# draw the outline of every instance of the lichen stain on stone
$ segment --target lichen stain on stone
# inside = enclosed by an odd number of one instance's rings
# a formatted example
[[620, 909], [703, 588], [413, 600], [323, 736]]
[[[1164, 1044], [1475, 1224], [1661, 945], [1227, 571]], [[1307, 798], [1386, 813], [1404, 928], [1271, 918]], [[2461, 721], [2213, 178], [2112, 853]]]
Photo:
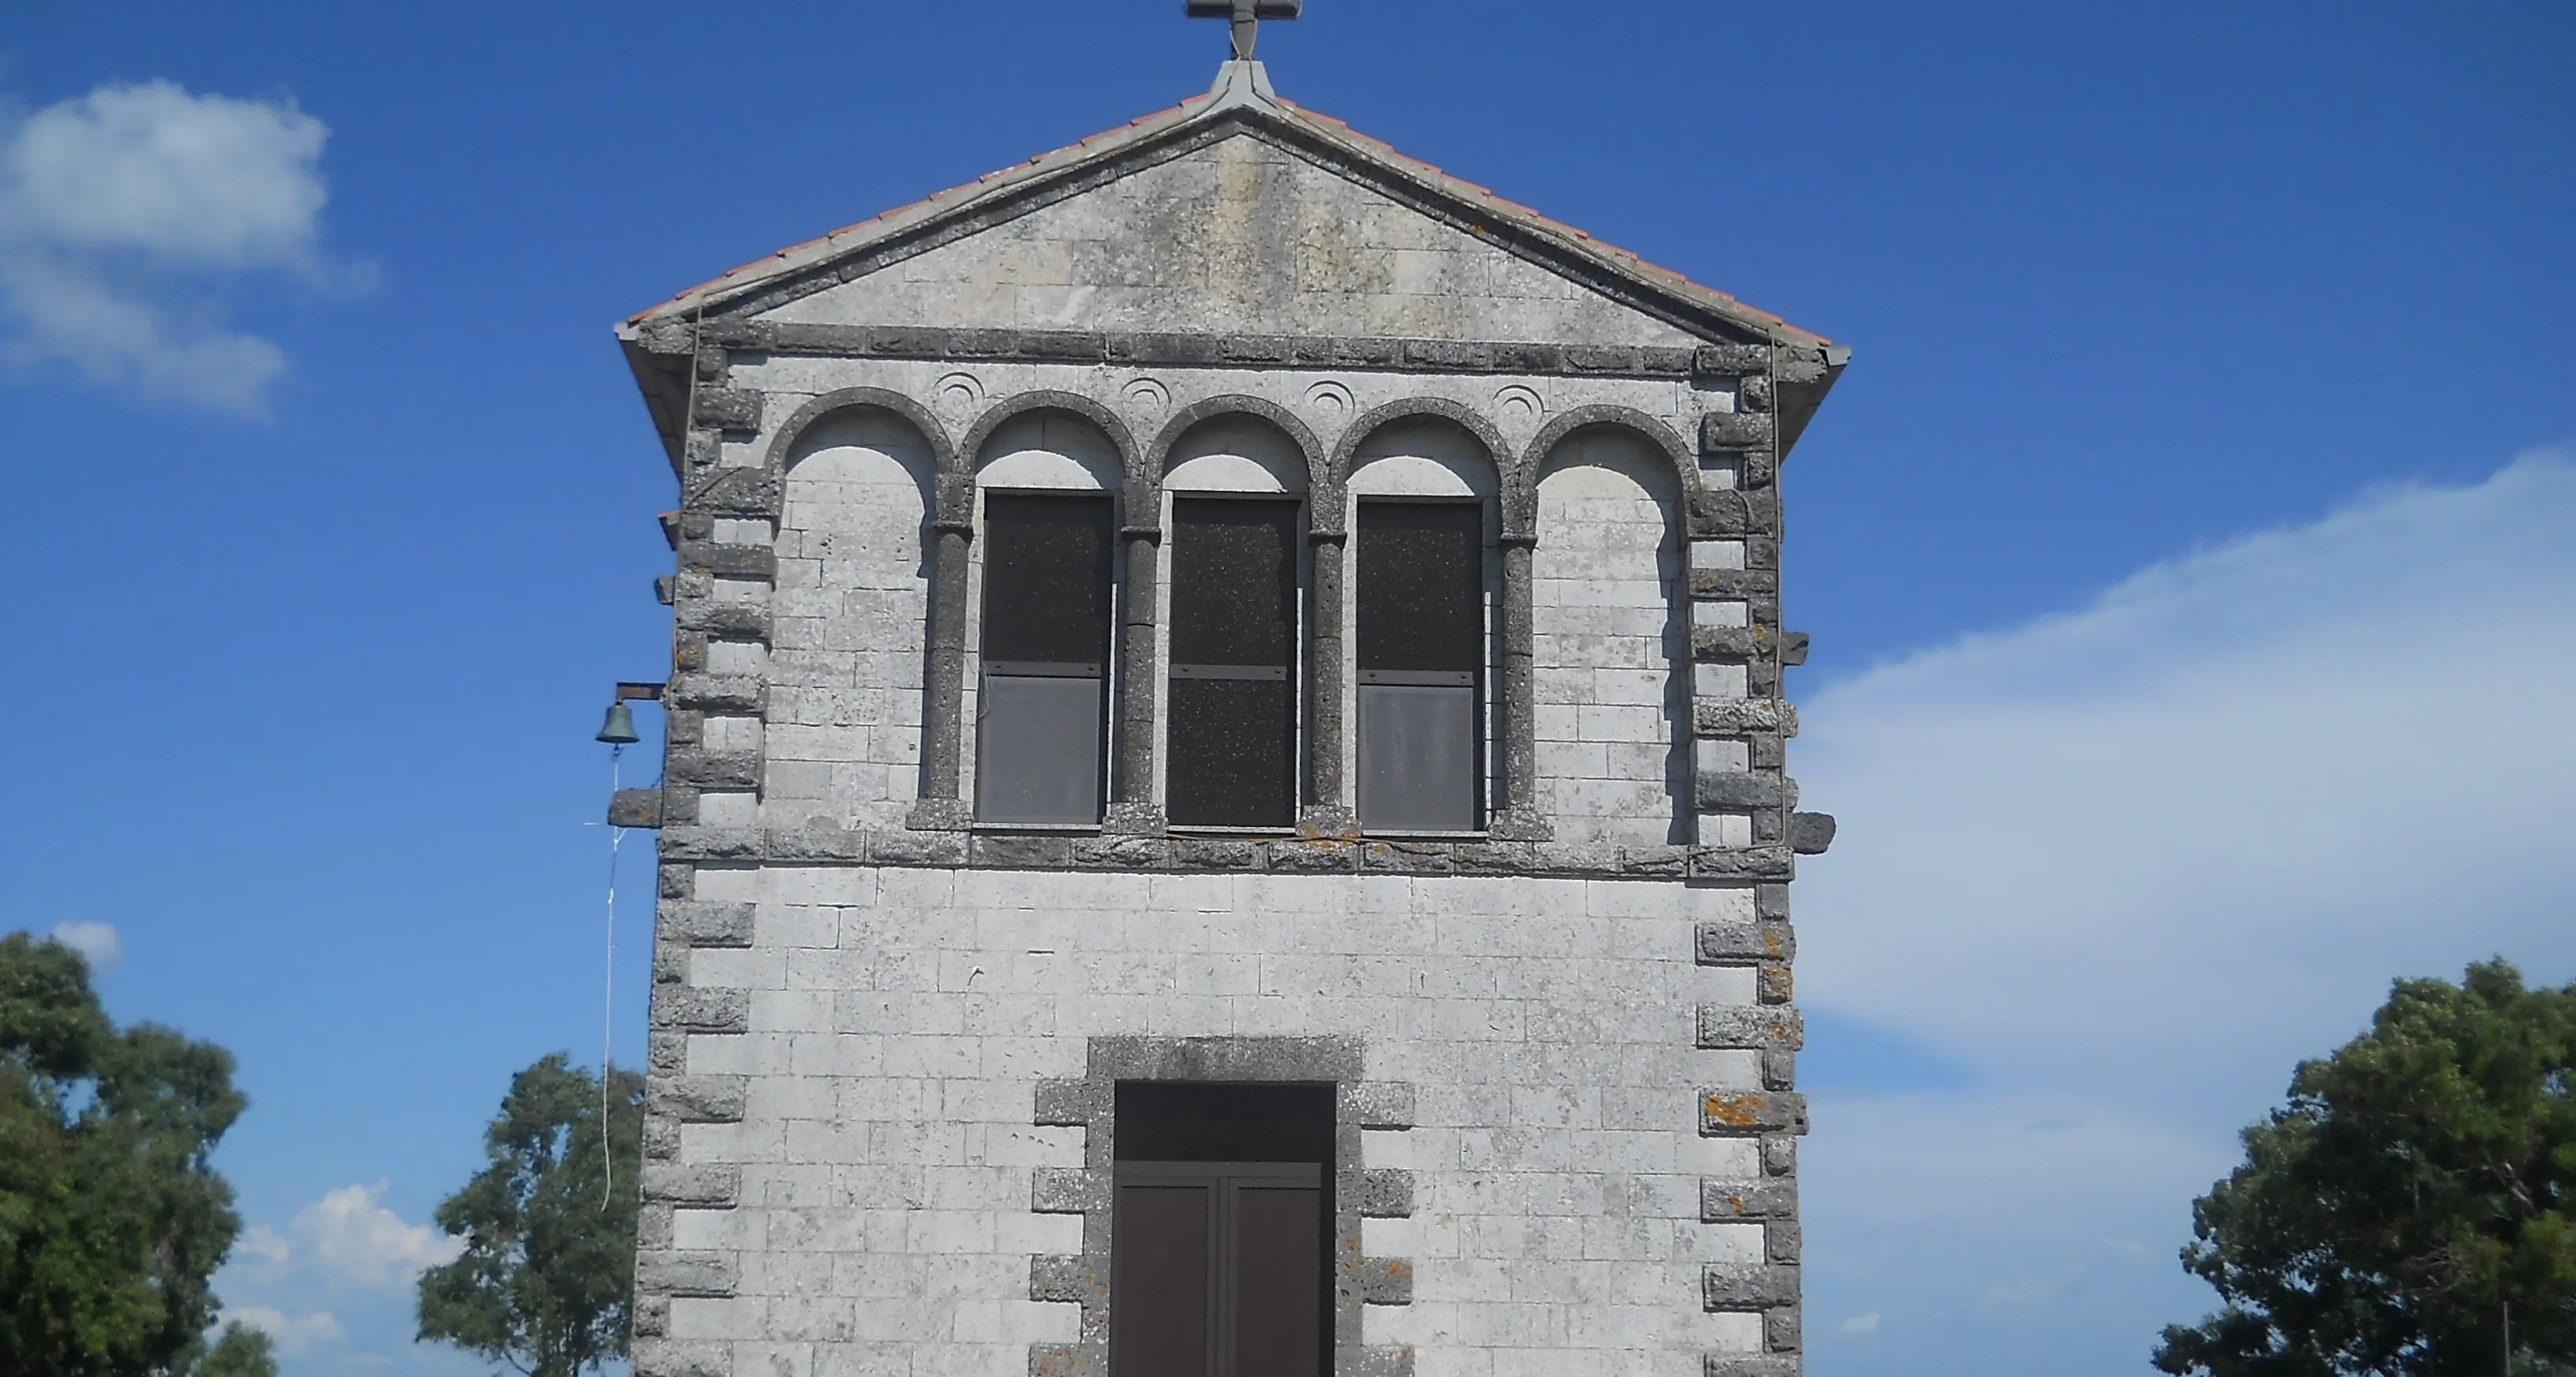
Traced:
[[1746, 1128], [1757, 1126], [1762, 1097], [1758, 1094], [1713, 1094], [1706, 1098], [1704, 1112], [1707, 1118], [1727, 1127]]
[[1284, 282], [1293, 280], [1295, 259], [1293, 201], [1277, 167], [1254, 140], [1232, 138], [1215, 147], [1214, 194], [1206, 213], [1210, 219], [1200, 247], [1205, 256], [1206, 286], [1222, 298], [1238, 313], [1257, 310]]

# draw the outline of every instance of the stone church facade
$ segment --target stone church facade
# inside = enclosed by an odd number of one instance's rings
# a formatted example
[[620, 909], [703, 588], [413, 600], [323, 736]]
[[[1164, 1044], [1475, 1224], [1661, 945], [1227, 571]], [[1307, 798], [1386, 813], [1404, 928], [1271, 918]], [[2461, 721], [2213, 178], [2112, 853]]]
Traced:
[[1805, 648], [1780, 622], [1778, 466], [1847, 359], [1837, 346], [1429, 168], [1275, 95], [1258, 63], [1234, 61], [1205, 97], [733, 271], [626, 322], [619, 334], [680, 482], [664, 785], [618, 797], [617, 820], [661, 829], [634, 1361], [639, 1377], [1315, 1377], [1783, 1377], [1801, 1364], [1790, 879], [1832, 820], [1797, 811], [1780, 674]]

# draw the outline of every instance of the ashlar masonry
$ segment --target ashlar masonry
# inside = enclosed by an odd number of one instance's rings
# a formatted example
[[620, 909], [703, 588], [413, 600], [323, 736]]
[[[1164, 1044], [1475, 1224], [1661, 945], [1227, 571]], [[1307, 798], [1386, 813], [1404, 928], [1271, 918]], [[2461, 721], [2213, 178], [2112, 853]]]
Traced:
[[1779, 466], [1848, 359], [1840, 347], [1408, 158], [1276, 95], [1258, 62], [1230, 61], [1206, 96], [730, 272], [627, 321], [618, 333], [679, 481], [664, 784], [617, 798], [617, 821], [661, 829], [634, 1364], [641, 1377], [1787, 1377], [1801, 1369], [1795, 1012], [1788, 893], [1797, 854], [1822, 851], [1832, 819], [1797, 810], [1780, 676], [1805, 648], [1781, 623]]

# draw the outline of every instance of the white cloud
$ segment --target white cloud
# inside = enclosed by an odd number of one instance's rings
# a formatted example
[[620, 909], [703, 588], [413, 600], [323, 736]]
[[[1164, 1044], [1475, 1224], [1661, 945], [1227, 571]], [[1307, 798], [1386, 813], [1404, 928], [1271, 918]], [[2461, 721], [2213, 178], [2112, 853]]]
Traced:
[[226, 1309], [222, 1318], [264, 1331], [271, 1337], [280, 1353], [290, 1358], [303, 1356], [317, 1347], [338, 1342], [343, 1336], [343, 1326], [328, 1310], [297, 1318], [271, 1307], [243, 1306]]
[[1989, 1339], [2060, 1347], [1993, 1371], [2057, 1371], [2141, 1360], [2157, 1323], [2195, 1317], [2211, 1298], [2171, 1261], [2188, 1228], [2188, 1203], [2237, 1160], [2233, 1132], [2276, 1102], [2297, 1059], [2325, 1053], [2360, 1030], [2395, 976], [2457, 975], [2464, 963], [2502, 952], [2538, 980], [2576, 977], [2576, 938], [2564, 896], [2576, 890], [2576, 693], [2576, 461], [2531, 454], [2475, 485], [2385, 488], [2304, 526], [2267, 532], [2147, 568], [2079, 610], [1929, 651], [1828, 687], [1809, 704], [1797, 763], [1809, 805], [1838, 814], [1842, 835], [1800, 884], [1801, 998], [1830, 1017], [1867, 1024], [1963, 1069], [1965, 1083], [1918, 1095], [1819, 1096], [1806, 1176], [1812, 1285], [1829, 1294], [1863, 1271], [1886, 1313], [1964, 1330], [1962, 1277], [1983, 1275], [1988, 1306], [2052, 1295], [2057, 1313], [2115, 1316], [2038, 1333], [2005, 1325]]
[[113, 925], [104, 922], [72, 921], [59, 924], [51, 932], [53, 940], [82, 953], [94, 967], [103, 967], [121, 961], [123, 953], [119, 934]]
[[367, 1285], [408, 1284], [421, 1270], [453, 1260], [462, 1250], [462, 1241], [449, 1237], [433, 1226], [409, 1224], [380, 1202], [388, 1184], [381, 1181], [372, 1187], [353, 1185], [332, 1190], [298, 1214], [294, 1223], [297, 1251], [345, 1279]]
[[1834, 1011], [1904, 1031], [1987, 1070], [2072, 1087], [2135, 1076], [2164, 1101], [2207, 1100], [2211, 1074], [2277, 1091], [2295, 1053], [2320, 1051], [2359, 1026], [2393, 974], [2442, 973], [2500, 949], [2563, 979], [2576, 952], [2559, 898], [2576, 878], [2576, 739], [2567, 708], [2576, 674], [2576, 463], [2532, 455], [2475, 487], [2390, 489], [2299, 529], [2269, 533], [2143, 571], [2083, 611], [1954, 645], [1828, 688], [1808, 710], [1802, 765], [1809, 800], [1842, 816], [1843, 840], [1804, 885], [1807, 998]]
[[1880, 1312], [1873, 1311], [1858, 1315], [1843, 1320], [1839, 1327], [1845, 1333], [1866, 1335], [1877, 1333], [1881, 1326], [1882, 1318]]
[[254, 1261], [280, 1267], [289, 1260], [293, 1251], [292, 1246], [286, 1238], [264, 1225], [254, 1225], [243, 1231], [236, 1241], [233, 1253], [237, 1259]]
[[150, 397], [239, 412], [258, 412], [287, 361], [275, 344], [227, 326], [222, 290], [248, 274], [283, 275], [314, 286], [362, 285], [365, 269], [331, 264], [318, 247], [318, 218], [327, 194], [317, 167], [329, 130], [288, 101], [254, 101], [190, 93], [164, 80], [108, 86], [0, 123], [0, 311], [8, 318], [7, 354], [20, 363], [67, 362], [94, 383], [128, 388]]

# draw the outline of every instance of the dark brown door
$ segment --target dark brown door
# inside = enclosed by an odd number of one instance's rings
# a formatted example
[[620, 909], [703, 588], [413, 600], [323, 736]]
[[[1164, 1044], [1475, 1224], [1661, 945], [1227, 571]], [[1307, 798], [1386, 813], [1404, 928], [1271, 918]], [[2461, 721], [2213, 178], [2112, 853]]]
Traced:
[[1111, 1377], [1321, 1377], [1324, 1371], [1323, 1246], [1325, 1226], [1321, 1169], [1317, 1164], [1154, 1162], [1118, 1163], [1111, 1238]]

